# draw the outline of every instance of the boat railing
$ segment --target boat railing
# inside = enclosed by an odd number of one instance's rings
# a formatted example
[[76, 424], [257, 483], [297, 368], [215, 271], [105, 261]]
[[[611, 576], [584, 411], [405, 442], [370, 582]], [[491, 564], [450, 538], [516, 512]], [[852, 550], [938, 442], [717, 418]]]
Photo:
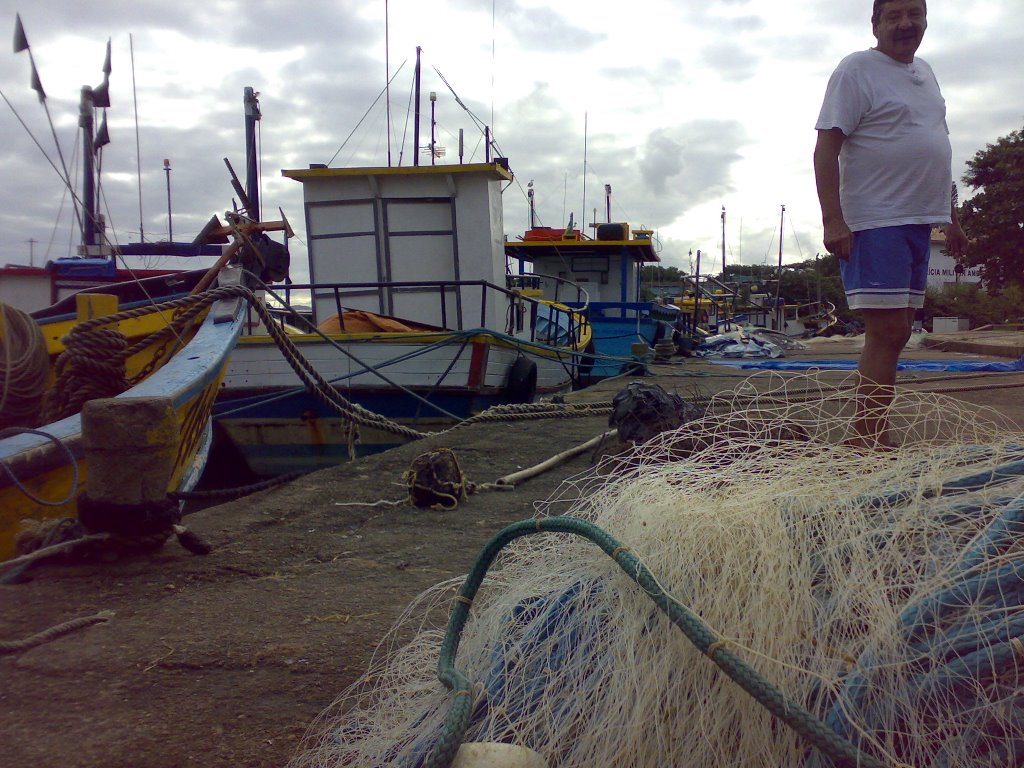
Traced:
[[581, 286], [567, 279], [541, 273], [528, 273], [516, 275], [506, 275], [506, 285], [511, 290], [536, 290], [543, 291], [544, 299], [571, 306], [579, 311], [586, 311], [590, 303], [588, 292]]
[[[559, 346], [578, 346], [589, 326], [586, 292], [581, 290], [582, 307], [570, 307], [567, 303], [551, 304], [516, 290], [481, 280], [451, 280], [447, 281], [397, 281], [387, 282], [290, 284], [274, 288], [286, 306], [275, 308], [273, 313], [280, 323], [293, 325], [302, 330], [312, 331], [325, 312], [319, 311], [310, 318], [306, 313], [287, 309], [295, 305], [310, 305], [319, 309], [329, 304], [337, 316], [341, 332], [345, 332], [345, 312], [353, 309], [367, 311], [400, 320], [402, 313], [379, 309], [393, 307], [395, 299], [402, 296], [431, 294], [435, 296], [433, 323], [423, 315], [407, 318], [426, 325], [436, 325], [447, 331], [464, 331], [479, 328], [497, 330], [535, 342]], [[504, 328], [498, 329], [488, 322], [489, 310], [495, 305], [504, 308]], [[378, 308], [368, 310], [365, 304], [367, 297], [371, 297]], [[363, 299], [353, 307], [353, 299]]]

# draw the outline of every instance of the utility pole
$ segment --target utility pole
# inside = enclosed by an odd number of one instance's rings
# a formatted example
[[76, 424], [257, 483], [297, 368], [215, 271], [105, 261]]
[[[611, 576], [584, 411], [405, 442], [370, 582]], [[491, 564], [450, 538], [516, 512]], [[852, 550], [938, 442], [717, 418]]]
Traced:
[[171, 185], [170, 180], [171, 168], [169, 159], [164, 159], [163, 163], [166, 176], [167, 197], [168, 215], [168, 242], [173, 242], [172, 217], [171, 194]]
[[726, 217], [726, 210], [723, 204], [721, 212], [722, 240], [722, 280], [725, 281], [726, 277], [726, 244], [725, 239]]
[[436, 101], [437, 99], [436, 92], [430, 91], [429, 98], [431, 105], [431, 137], [430, 144], [431, 164], [432, 166], [436, 164], [436, 139], [435, 130], [436, 126], [435, 111]]
[[29, 264], [30, 267], [34, 266], [34, 244], [40, 241], [30, 237], [27, 241], [30, 249]]

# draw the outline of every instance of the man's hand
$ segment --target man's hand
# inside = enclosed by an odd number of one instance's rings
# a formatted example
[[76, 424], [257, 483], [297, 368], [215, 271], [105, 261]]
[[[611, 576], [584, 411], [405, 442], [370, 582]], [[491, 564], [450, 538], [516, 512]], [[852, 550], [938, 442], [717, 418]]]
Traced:
[[845, 261], [849, 259], [852, 251], [853, 235], [843, 218], [835, 221], [824, 222], [824, 245], [827, 251], [835, 255], [841, 260]]
[[945, 227], [946, 243], [946, 249], [949, 254], [954, 257], [962, 256], [966, 253], [968, 242], [967, 238], [958, 221], [954, 220], [953, 222]]

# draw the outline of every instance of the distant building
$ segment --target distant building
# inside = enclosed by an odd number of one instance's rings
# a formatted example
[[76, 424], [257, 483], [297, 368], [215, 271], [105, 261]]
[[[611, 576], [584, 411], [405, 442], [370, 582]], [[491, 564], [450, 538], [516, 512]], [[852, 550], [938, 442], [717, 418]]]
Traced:
[[931, 234], [929, 267], [928, 272], [927, 287], [933, 289], [940, 290], [948, 285], [965, 284], [979, 284], [981, 280], [978, 267], [961, 267], [961, 273], [957, 274], [957, 261], [945, 252], [945, 234], [938, 228], [933, 228]]

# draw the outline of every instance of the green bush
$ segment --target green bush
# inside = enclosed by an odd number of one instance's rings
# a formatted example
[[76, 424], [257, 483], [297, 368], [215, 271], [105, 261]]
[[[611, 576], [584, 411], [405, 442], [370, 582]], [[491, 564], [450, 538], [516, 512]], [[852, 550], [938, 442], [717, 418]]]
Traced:
[[928, 289], [922, 314], [925, 327], [931, 330], [933, 317], [951, 317], [968, 318], [971, 329], [986, 325], [998, 325], [1024, 322], [1024, 290], [1018, 285], [1009, 285], [999, 293], [987, 293], [979, 288], [977, 284], [949, 285], [940, 290]]

